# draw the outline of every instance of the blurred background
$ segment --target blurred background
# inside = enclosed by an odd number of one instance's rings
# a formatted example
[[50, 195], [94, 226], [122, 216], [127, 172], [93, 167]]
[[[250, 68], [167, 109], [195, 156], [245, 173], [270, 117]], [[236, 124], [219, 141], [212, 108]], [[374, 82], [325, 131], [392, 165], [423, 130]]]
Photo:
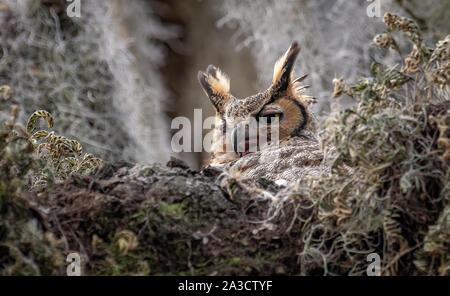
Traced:
[[[36, 109], [45, 109], [53, 114], [57, 133], [80, 141], [88, 152], [109, 161], [126, 160], [132, 162], [166, 162], [172, 155], [183, 159], [194, 169], [200, 168], [208, 159], [208, 153], [183, 152], [179, 154], [173, 153], [170, 145], [171, 137], [177, 130], [171, 130], [171, 120], [179, 115], [190, 118], [193, 126], [194, 108], [202, 108], [203, 119], [214, 114], [211, 105], [200, 87], [196, 77], [199, 70], [203, 70], [210, 64], [216, 65], [231, 77], [231, 93], [237, 97], [244, 97], [265, 89], [270, 85], [274, 63], [295, 39], [303, 46], [295, 70], [298, 75], [310, 73], [304, 83], [312, 85], [309, 94], [319, 99], [313, 109], [321, 119], [332, 109], [349, 107], [353, 102], [349, 99], [331, 99], [333, 77], [339, 76], [351, 81], [365, 74], [371, 61], [381, 59], [394, 62], [394, 53], [388, 52], [381, 57], [370, 43], [375, 35], [386, 30], [381, 18], [386, 11], [395, 12], [413, 19], [419, 24], [428, 45], [433, 45], [450, 33], [450, 1], [394, 0], [351, 1], [337, 0], [253, 0], [165, 0], [79, 0], [81, 17], [68, 17], [68, 6], [76, 4], [77, 0], [0, 0], [0, 85], [9, 85], [14, 91], [12, 102], [20, 104], [22, 123]], [[366, 11], [378, 3], [381, 17], [369, 17]], [[9, 110], [0, 110], [0, 117], [9, 116]]]

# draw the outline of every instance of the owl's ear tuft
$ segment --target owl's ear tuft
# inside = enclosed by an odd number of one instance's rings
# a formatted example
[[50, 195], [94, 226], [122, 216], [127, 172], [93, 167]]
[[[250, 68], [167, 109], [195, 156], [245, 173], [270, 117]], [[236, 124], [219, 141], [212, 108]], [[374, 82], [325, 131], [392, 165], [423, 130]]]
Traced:
[[199, 71], [198, 75], [198, 79], [206, 94], [210, 97], [214, 95], [225, 96], [229, 94], [230, 86], [230, 81], [227, 75], [223, 73], [220, 69], [217, 68], [210, 64], [207, 68], [206, 72]]
[[220, 111], [223, 109], [223, 105], [230, 100], [230, 96], [229, 92], [230, 88], [230, 81], [227, 75], [213, 65], [209, 65], [206, 70], [206, 72], [199, 71], [197, 76], [200, 83], [203, 89], [217, 110]]
[[292, 78], [292, 74], [295, 61], [300, 51], [300, 47], [297, 42], [293, 42], [292, 44], [286, 52], [275, 64], [272, 84], [272, 88], [277, 91], [285, 91], [288, 87], [291, 82]]

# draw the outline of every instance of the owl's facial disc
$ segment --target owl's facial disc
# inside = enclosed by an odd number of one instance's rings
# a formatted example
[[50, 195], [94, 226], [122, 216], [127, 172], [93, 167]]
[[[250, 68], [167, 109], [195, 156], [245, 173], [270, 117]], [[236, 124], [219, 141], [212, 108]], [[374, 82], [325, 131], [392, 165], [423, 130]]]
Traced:
[[[235, 153], [242, 157], [250, 153], [258, 151], [265, 146], [267, 140], [270, 142], [271, 136], [271, 131], [274, 129], [278, 129], [280, 121], [284, 118], [284, 111], [278, 104], [267, 104], [256, 114], [252, 115], [246, 120], [241, 121], [235, 125], [231, 134], [231, 139]], [[260, 134], [265, 136], [267, 139], [260, 139]], [[265, 142], [260, 143], [261, 140]]]

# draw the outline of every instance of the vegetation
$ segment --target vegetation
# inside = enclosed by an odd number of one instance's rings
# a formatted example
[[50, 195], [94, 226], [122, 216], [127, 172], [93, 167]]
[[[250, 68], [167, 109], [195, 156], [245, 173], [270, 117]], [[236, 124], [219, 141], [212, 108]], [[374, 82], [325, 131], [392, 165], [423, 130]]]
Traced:
[[[311, 237], [318, 236], [303, 251], [305, 255], [313, 256], [315, 264], [332, 272], [360, 274], [365, 271], [363, 262], [367, 254], [375, 252], [383, 257], [382, 274], [412, 274], [419, 271], [428, 274], [449, 275], [449, 251], [444, 242], [449, 240], [448, 208], [450, 195], [449, 144], [450, 129], [449, 72], [448, 66], [450, 49], [448, 38], [438, 42], [435, 49], [428, 48], [423, 44], [417, 25], [412, 20], [393, 14], [385, 13], [384, 22], [388, 28], [386, 32], [375, 37], [374, 44], [382, 48], [390, 46], [399, 51], [392, 34], [396, 31], [403, 32], [414, 47], [402, 66], [389, 68], [374, 61], [371, 66], [372, 77], [362, 78], [355, 84], [349, 85], [342, 78], [334, 80], [334, 97], [344, 93], [354, 98], [358, 105], [333, 115], [325, 122], [322, 137], [325, 147], [334, 146], [339, 153], [333, 164], [333, 173], [330, 177], [317, 181], [312, 185], [311, 198], [317, 202], [317, 224], [311, 228]], [[334, 259], [343, 257], [348, 259], [343, 262]], [[436, 241], [429, 241], [433, 237]]]

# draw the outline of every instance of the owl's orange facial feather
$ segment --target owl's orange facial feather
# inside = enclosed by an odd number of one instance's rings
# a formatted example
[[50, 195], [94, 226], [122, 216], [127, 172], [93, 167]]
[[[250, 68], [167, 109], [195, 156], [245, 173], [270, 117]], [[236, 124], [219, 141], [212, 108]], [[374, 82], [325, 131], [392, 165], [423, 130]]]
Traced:
[[298, 102], [294, 100], [286, 98], [282, 98], [275, 101], [275, 104], [279, 106], [283, 111], [279, 126], [279, 138], [284, 139], [288, 137], [293, 136], [296, 131], [303, 125], [303, 127], [307, 120], [306, 116], [305, 107]]

